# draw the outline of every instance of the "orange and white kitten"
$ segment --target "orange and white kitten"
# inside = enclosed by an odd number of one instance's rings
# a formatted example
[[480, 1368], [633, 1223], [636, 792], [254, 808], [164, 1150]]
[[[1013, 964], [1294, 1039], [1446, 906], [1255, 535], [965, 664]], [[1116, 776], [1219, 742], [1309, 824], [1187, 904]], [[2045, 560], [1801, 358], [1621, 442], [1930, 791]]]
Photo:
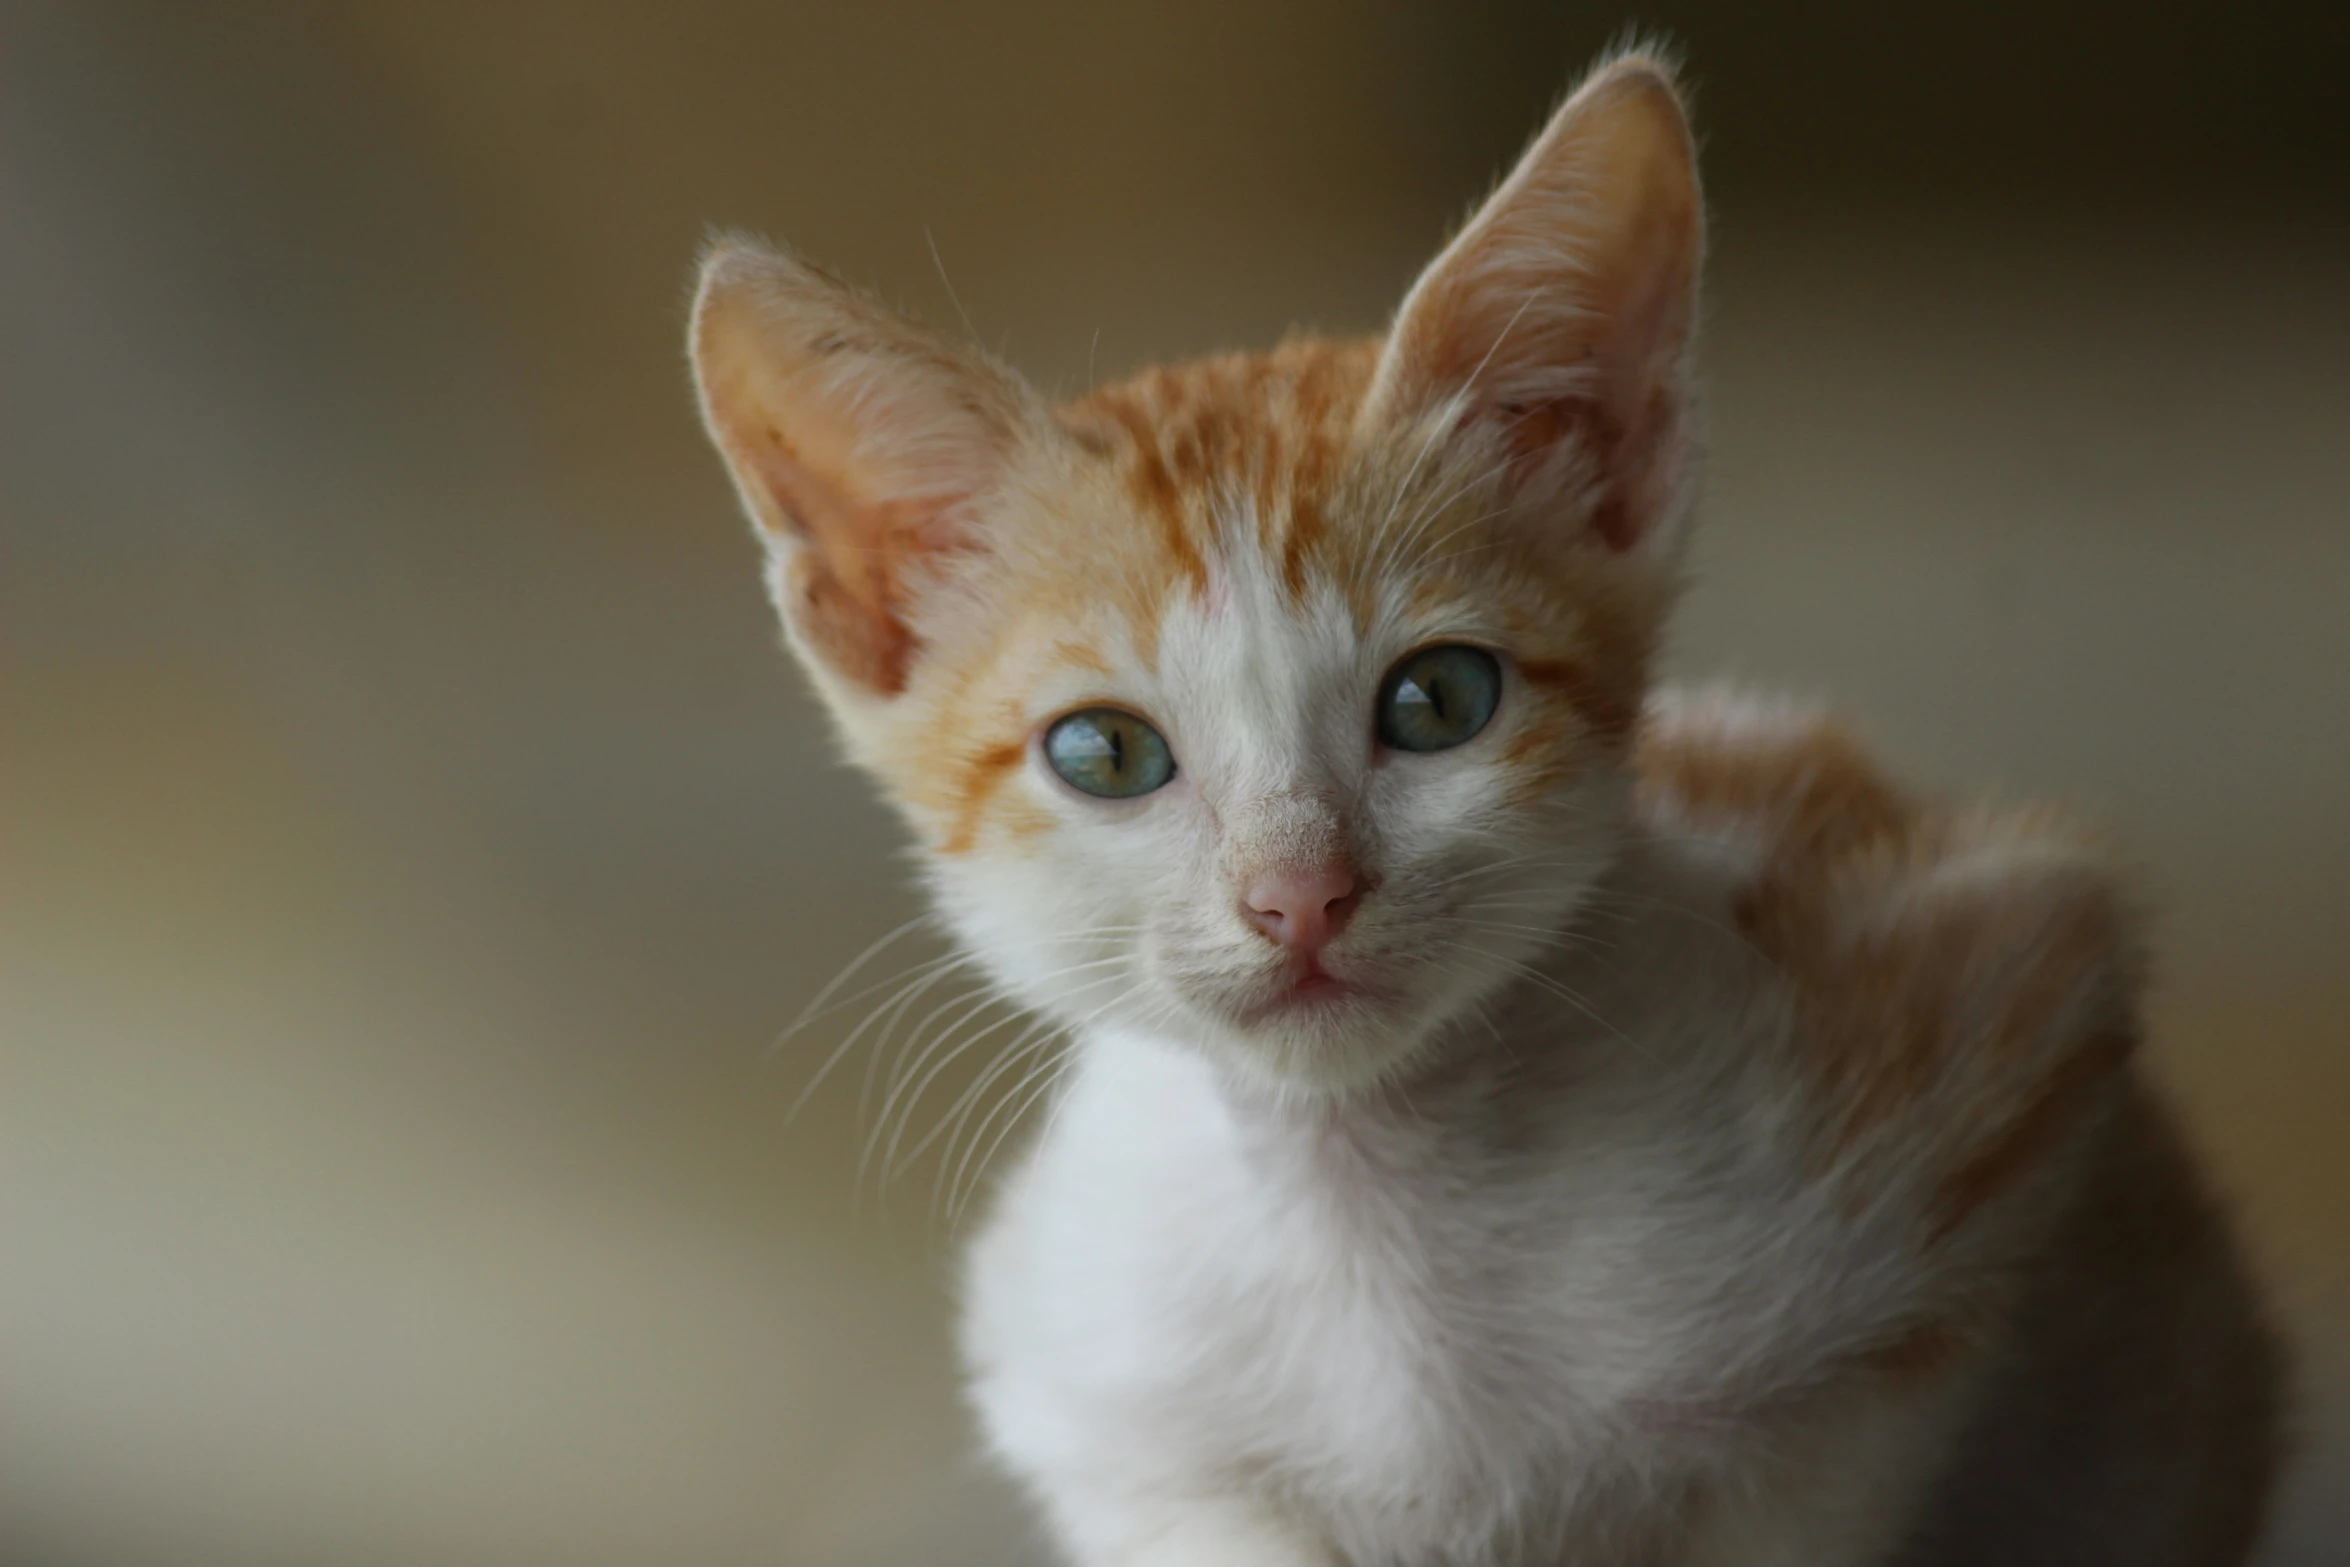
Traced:
[[2093, 848], [2044, 815], [1947, 812], [1912, 798], [1819, 717], [1764, 701], [1651, 695], [1649, 667], [1673, 593], [1698, 433], [1689, 364], [1704, 228], [1689, 131], [1669, 72], [1634, 55], [1592, 76], [1410, 292], [1388, 334], [1156, 369], [1056, 408], [1003, 368], [768, 248], [728, 241], [707, 258], [692, 333], [703, 411], [769, 551], [772, 595], [846, 742], [919, 834], [938, 907], [1006, 991], [1069, 1029], [1075, 1054], [1052, 1114], [970, 1253], [965, 1340], [974, 1397], [994, 1450], [1036, 1496], [1068, 1560], [1091, 1567], [2237, 1563], [2249, 1549], [2276, 1451], [2277, 1359], [2223, 1223], [2131, 1064], [2139, 986], [2136, 923]]

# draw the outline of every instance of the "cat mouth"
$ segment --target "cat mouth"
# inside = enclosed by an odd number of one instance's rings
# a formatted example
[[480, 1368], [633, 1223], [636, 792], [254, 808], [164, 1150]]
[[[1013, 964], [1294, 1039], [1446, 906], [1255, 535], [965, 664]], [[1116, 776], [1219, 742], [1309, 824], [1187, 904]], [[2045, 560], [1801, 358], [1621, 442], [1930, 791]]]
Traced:
[[1278, 989], [1269, 998], [1252, 1006], [1243, 1015], [1244, 1022], [1253, 1025], [1276, 1021], [1296, 1020], [1353, 1002], [1383, 999], [1371, 986], [1334, 974], [1315, 957], [1305, 957], [1286, 971]]

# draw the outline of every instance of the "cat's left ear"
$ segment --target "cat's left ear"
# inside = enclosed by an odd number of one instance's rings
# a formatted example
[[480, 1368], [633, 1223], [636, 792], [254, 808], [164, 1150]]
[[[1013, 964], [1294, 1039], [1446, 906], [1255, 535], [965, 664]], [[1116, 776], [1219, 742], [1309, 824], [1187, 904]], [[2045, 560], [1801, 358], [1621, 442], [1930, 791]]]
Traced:
[[704, 419], [770, 554], [769, 584], [793, 645], [836, 696], [891, 697], [902, 691], [921, 648], [919, 607], [925, 590], [983, 545], [982, 525], [1024, 446], [1048, 422], [1037, 395], [1008, 371], [944, 339], [798, 259], [750, 241], [727, 240], [706, 255], [694, 307], [691, 350]]
[[1673, 77], [1657, 60], [1631, 55], [1601, 69], [1573, 94], [1490, 198], [1415, 284], [1397, 316], [1366, 406], [1366, 417], [1408, 427], [1436, 417], [1487, 435], [1509, 466], [1512, 496], [1532, 515], [1575, 521], [1611, 551], [1628, 552], [1668, 536], [1681, 510], [1696, 437], [1689, 362], [1705, 233], [1692, 139]]

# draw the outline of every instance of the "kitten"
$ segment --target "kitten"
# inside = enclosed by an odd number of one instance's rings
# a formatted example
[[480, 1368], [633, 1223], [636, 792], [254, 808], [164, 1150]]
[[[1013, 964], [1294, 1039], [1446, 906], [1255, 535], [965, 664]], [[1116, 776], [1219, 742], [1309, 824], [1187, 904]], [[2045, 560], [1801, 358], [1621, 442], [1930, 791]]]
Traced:
[[1668, 70], [1636, 54], [1599, 69], [1410, 292], [1388, 334], [1157, 369], [1055, 409], [993, 361], [908, 323], [797, 260], [739, 241], [707, 257], [692, 333], [703, 412], [769, 551], [772, 595], [846, 742], [919, 834], [936, 903], [1005, 990], [1073, 1031], [1075, 1056], [1052, 1113], [970, 1253], [965, 1341], [973, 1393], [992, 1448], [1037, 1497], [1068, 1560], [1093, 1567], [1434, 1567], [1445, 1564], [2237, 1563], [2247, 1553], [2277, 1451], [2277, 1355], [2201, 1180], [2135, 1074], [2138, 924], [2093, 844], [2048, 815], [1945, 811], [1908, 795], [1817, 715], [1753, 699], [1651, 696], [1648, 670], [1671, 599], [1698, 435], [1689, 364], [1704, 228], [1689, 132]]

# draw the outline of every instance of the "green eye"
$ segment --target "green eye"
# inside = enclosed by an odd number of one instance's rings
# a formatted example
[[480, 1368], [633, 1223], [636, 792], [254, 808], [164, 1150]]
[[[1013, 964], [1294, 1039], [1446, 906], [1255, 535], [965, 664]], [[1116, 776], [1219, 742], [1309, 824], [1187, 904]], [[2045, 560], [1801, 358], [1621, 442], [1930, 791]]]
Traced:
[[1439, 751], [1461, 745], [1482, 731], [1497, 709], [1501, 691], [1501, 671], [1496, 657], [1481, 649], [1463, 645], [1436, 645], [1411, 654], [1391, 670], [1383, 684], [1376, 710], [1379, 739], [1394, 749], [1415, 752]]
[[1055, 722], [1044, 737], [1045, 758], [1060, 777], [1084, 793], [1107, 798], [1127, 798], [1145, 795], [1165, 785], [1174, 776], [1175, 764], [1163, 736], [1143, 719], [1118, 709], [1103, 707], [1074, 712]]

